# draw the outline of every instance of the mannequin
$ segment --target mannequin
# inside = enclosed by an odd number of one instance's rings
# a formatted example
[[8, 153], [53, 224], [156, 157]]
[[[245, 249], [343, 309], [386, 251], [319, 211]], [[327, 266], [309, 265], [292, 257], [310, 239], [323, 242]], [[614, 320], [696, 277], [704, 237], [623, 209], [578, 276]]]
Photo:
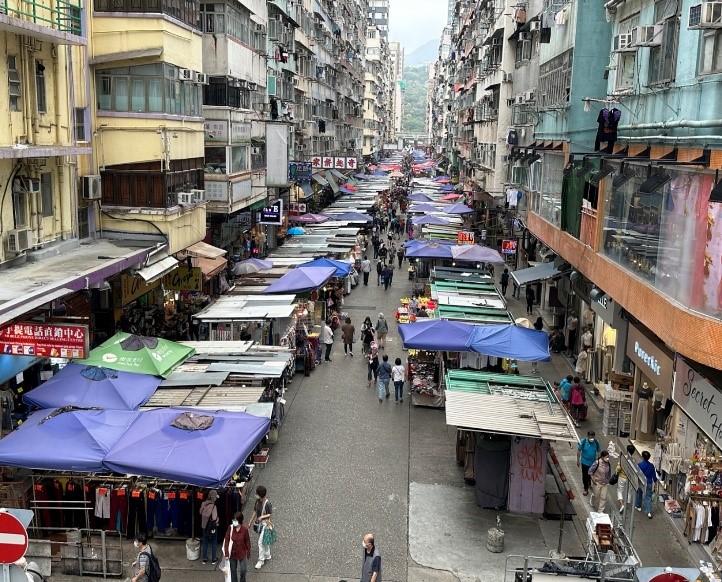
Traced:
[[647, 433], [649, 432], [649, 399], [653, 396], [653, 392], [647, 383], [645, 381], [639, 389], [638, 387], [637, 394], [639, 399], [637, 404], [636, 425], [636, 431]]
[[653, 417], [653, 425], [652, 429], [655, 434], [657, 430], [665, 430], [666, 415], [665, 404], [666, 399], [662, 391], [657, 387], [654, 392], [652, 401]]

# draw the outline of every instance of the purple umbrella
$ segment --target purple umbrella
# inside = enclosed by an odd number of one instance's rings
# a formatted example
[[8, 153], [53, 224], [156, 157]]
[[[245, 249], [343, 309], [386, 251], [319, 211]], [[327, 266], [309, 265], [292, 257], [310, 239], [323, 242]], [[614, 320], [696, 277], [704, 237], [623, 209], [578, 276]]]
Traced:
[[414, 349], [450, 351], [470, 351], [467, 345], [475, 326], [469, 324], [437, 319], [430, 319], [425, 321], [419, 320], [413, 323], [399, 325], [398, 330], [402, 339], [403, 347], [409, 349]]
[[525, 361], [550, 361], [548, 334], [546, 332], [529, 329], [513, 324], [487, 324], [474, 327], [467, 343], [468, 348], [475, 352], [491, 356], [509, 358]]
[[419, 204], [413, 206], [409, 208], [409, 212], [413, 213], [417, 213], [440, 212], [439, 208], [430, 204]]
[[413, 217], [411, 220], [414, 225], [448, 225], [451, 223], [447, 220], [436, 216], [430, 215], [425, 215], [418, 217]]
[[317, 224], [325, 222], [330, 219], [327, 216], [320, 214], [307, 213], [299, 216], [288, 217], [291, 222], [307, 224]]
[[455, 245], [450, 248], [452, 258], [456, 261], [498, 263], [504, 263], [504, 259], [500, 253], [493, 249], [488, 247], [477, 245]]
[[300, 266], [290, 271], [281, 277], [261, 292], [269, 294], [278, 293], [301, 293], [315, 290], [320, 287], [335, 275], [336, 268], [332, 267], [302, 267]]
[[273, 268], [272, 262], [254, 258], [250, 258], [239, 262], [234, 265], [231, 272], [235, 275], [253, 274], [265, 270], [269, 270]]
[[333, 220], [351, 222], [359, 222], [364, 223], [372, 221], [372, 217], [368, 215], [357, 212], [350, 211], [337, 214], [325, 214], [329, 219]]
[[451, 214], [464, 214], [473, 213], [474, 211], [473, 209], [462, 203], [451, 204], [448, 208], [443, 209], [444, 213]]
[[420, 192], [415, 192], [408, 196], [408, 200], [414, 202], [433, 202], [432, 198], [425, 194]]

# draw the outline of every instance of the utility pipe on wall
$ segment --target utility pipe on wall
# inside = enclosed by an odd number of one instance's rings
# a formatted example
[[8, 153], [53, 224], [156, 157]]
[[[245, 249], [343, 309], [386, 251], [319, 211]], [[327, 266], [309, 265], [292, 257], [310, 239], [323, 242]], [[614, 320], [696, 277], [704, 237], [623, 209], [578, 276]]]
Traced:
[[631, 130], [660, 129], [685, 128], [713, 128], [718, 127], [722, 128], [722, 119], [698, 120], [689, 120], [684, 119], [668, 121], [634, 124], [619, 126], [618, 131]]

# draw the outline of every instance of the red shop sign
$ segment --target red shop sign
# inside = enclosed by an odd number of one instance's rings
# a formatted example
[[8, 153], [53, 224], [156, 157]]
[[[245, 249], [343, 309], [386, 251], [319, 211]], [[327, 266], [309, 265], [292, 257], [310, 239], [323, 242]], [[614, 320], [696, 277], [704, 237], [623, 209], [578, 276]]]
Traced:
[[14, 324], [0, 330], [0, 352], [4, 354], [47, 357], [84, 359], [88, 357], [89, 333], [87, 325], [60, 324], [47, 324], [27, 322]]

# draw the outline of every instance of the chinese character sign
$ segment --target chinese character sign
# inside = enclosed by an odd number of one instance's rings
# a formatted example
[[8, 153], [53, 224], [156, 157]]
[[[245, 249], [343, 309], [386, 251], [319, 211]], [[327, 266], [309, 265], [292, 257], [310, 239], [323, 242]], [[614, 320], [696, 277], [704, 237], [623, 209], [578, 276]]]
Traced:
[[457, 231], [457, 245], [475, 245], [475, 234], [471, 231]]
[[309, 183], [311, 180], [313, 166], [311, 162], [300, 162], [294, 161], [289, 163], [289, 182], [302, 182]]
[[0, 330], [0, 351], [4, 354], [45, 357], [74, 358], [85, 359], [88, 355], [89, 334], [87, 325], [42, 324], [34, 323], [17, 323]]
[[334, 166], [334, 159], [335, 158], [326, 156], [322, 158], [322, 167], [325, 169], [332, 169]]
[[516, 254], [517, 250], [517, 240], [502, 240], [502, 254], [509, 255]]
[[321, 168], [322, 166], [322, 158], [319, 156], [313, 156], [311, 159], [311, 164], [313, 168]]
[[346, 167], [349, 169], [356, 169], [356, 158], [352, 157], [348, 157], [350, 158], [346, 158]]
[[346, 167], [346, 158], [344, 157], [336, 157], [335, 160], [335, 168], [338, 169], [345, 169]]

